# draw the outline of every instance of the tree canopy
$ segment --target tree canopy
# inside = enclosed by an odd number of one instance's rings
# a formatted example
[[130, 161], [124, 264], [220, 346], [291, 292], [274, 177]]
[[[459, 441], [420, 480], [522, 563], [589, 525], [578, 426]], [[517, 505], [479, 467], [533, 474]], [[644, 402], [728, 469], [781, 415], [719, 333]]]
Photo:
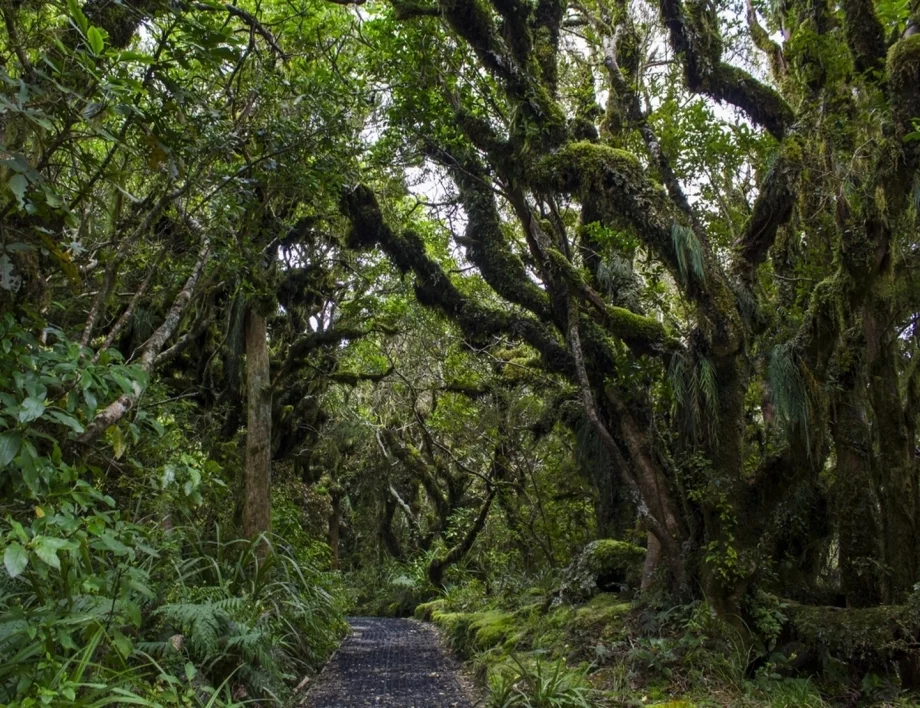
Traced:
[[[338, 643], [349, 607], [385, 614], [419, 613], [446, 626], [462, 652], [494, 651], [465, 613], [528, 608], [528, 588], [547, 586], [541, 616], [576, 626], [587, 614], [557, 614], [614, 588], [637, 614], [633, 649], [655, 632], [722, 640], [748, 677], [768, 665], [784, 676], [817, 677], [826, 700], [845, 693], [864, 701], [920, 685], [920, 367], [920, 282], [920, 3], [895, 0], [262, 0], [179, 2], [157, 0], [2, 0], [0, 42], [0, 540], [0, 701], [12, 705], [234, 705], [234, 701], [290, 701]], [[564, 643], [522, 631], [514, 642], [541, 651]], [[696, 618], [675, 629], [673, 608], [696, 608]], [[634, 650], [643, 675], [663, 667]]]

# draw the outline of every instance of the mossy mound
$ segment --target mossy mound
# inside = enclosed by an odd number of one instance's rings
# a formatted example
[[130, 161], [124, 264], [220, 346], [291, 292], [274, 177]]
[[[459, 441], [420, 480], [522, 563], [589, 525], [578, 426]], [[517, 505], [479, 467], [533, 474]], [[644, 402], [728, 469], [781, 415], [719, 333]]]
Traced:
[[562, 585], [560, 589], [560, 599], [565, 602], [576, 603], [587, 601], [599, 592], [620, 592], [636, 585], [641, 575], [641, 569], [645, 556], [645, 549], [627, 542], [610, 539], [602, 539], [590, 543], [572, 562], [565, 571]]
[[446, 633], [453, 648], [462, 656], [468, 658], [479, 652], [486, 651], [500, 646], [505, 650], [510, 651], [521, 637], [520, 627], [514, 613], [495, 610], [467, 613], [454, 613], [441, 611], [441, 607], [433, 607], [438, 601], [419, 608], [416, 615], [427, 616]]
[[607, 640], [619, 639], [625, 636], [627, 632], [627, 620], [634, 606], [629, 602], [625, 602], [617, 595], [606, 593], [596, 596], [584, 606], [577, 608], [572, 626], [572, 631]]

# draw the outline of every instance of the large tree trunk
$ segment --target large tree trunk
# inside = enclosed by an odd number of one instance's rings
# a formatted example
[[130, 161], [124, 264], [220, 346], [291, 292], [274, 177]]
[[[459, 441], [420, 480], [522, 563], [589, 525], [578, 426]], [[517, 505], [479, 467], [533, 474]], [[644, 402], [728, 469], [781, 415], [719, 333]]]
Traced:
[[871, 472], [871, 443], [869, 427], [854, 386], [844, 379], [845, 390], [836, 396], [831, 427], [837, 461], [833, 493], [839, 541], [839, 562], [842, 589], [849, 607], [866, 607], [878, 604], [881, 598], [881, 588], [879, 582], [879, 564], [881, 557], [879, 542], [879, 526], [875, 508], [877, 503]]
[[[271, 464], [271, 397], [269, 375], [269, 356], [265, 318], [251, 305], [247, 313], [246, 333], [248, 415], [246, 446], [246, 461], [244, 474], [242, 523], [245, 536], [252, 539], [271, 530], [271, 509], [270, 486]], [[264, 553], [265, 545], [260, 543], [260, 547]]]
[[328, 526], [328, 541], [332, 555], [332, 566], [335, 570], [340, 568], [340, 539], [341, 519], [342, 515], [341, 504], [342, 493], [338, 491], [334, 491], [331, 495], [331, 508]]
[[710, 487], [701, 506], [704, 522], [704, 541], [710, 549], [701, 567], [703, 588], [708, 599], [718, 614], [734, 623], [741, 623], [741, 602], [756, 568], [742, 533], [744, 506], [743, 468], [744, 464], [744, 400], [748, 375], [741, 356], [732, 355], [715, 359], [714, 363], [718, 385], [718, 437], [710, 442], [709, 458], [712, 464]]
[[878, 454], [879, 489], [884, 513], [883, 544], [885, 561], [890, 570], [886, 601], [890, 603], [901, 601], [911, 591], [918, 578], [918, 509], [920, 502], [918, 491], [917, 469], [914, 459], [914, 445], [900, 391], [898, 365], [893, 332], [881, 324], [887, 314], [877, 302], [868, 305], [863, 316], [869, 360], [869, 390], [876, 423]]

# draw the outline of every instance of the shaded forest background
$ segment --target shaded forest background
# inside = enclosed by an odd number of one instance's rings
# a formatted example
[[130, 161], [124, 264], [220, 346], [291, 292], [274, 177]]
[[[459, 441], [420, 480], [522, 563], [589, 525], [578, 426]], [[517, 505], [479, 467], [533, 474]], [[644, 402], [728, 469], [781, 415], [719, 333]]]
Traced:
[[0, 702], [14, 706], [291, 704], [338, 643], [347, 611], [420, 616], [438, 623], [490, 686], [490, 705], [515, 705], [913, 705], [920, 676], [920, 483], [918, 468], [920, 301], [920, 5], [914, 0], [450, 0], [330, 1], [0, 0], [0, 332], [0, 540]]

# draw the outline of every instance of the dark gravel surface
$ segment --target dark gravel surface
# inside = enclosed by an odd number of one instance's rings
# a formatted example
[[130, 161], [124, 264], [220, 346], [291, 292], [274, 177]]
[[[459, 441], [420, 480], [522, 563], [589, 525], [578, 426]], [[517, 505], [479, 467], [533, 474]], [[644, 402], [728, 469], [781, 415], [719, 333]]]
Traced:
[[350, 618], [351, 632], [306, 696], [306, 705], [312, 708], [357, 708], [365, 706], [381, 706], [405, 708], [473, 708], [464, 687], [459, 663], [445, 652], [435, 629], [414, 620], [378, 618]]

